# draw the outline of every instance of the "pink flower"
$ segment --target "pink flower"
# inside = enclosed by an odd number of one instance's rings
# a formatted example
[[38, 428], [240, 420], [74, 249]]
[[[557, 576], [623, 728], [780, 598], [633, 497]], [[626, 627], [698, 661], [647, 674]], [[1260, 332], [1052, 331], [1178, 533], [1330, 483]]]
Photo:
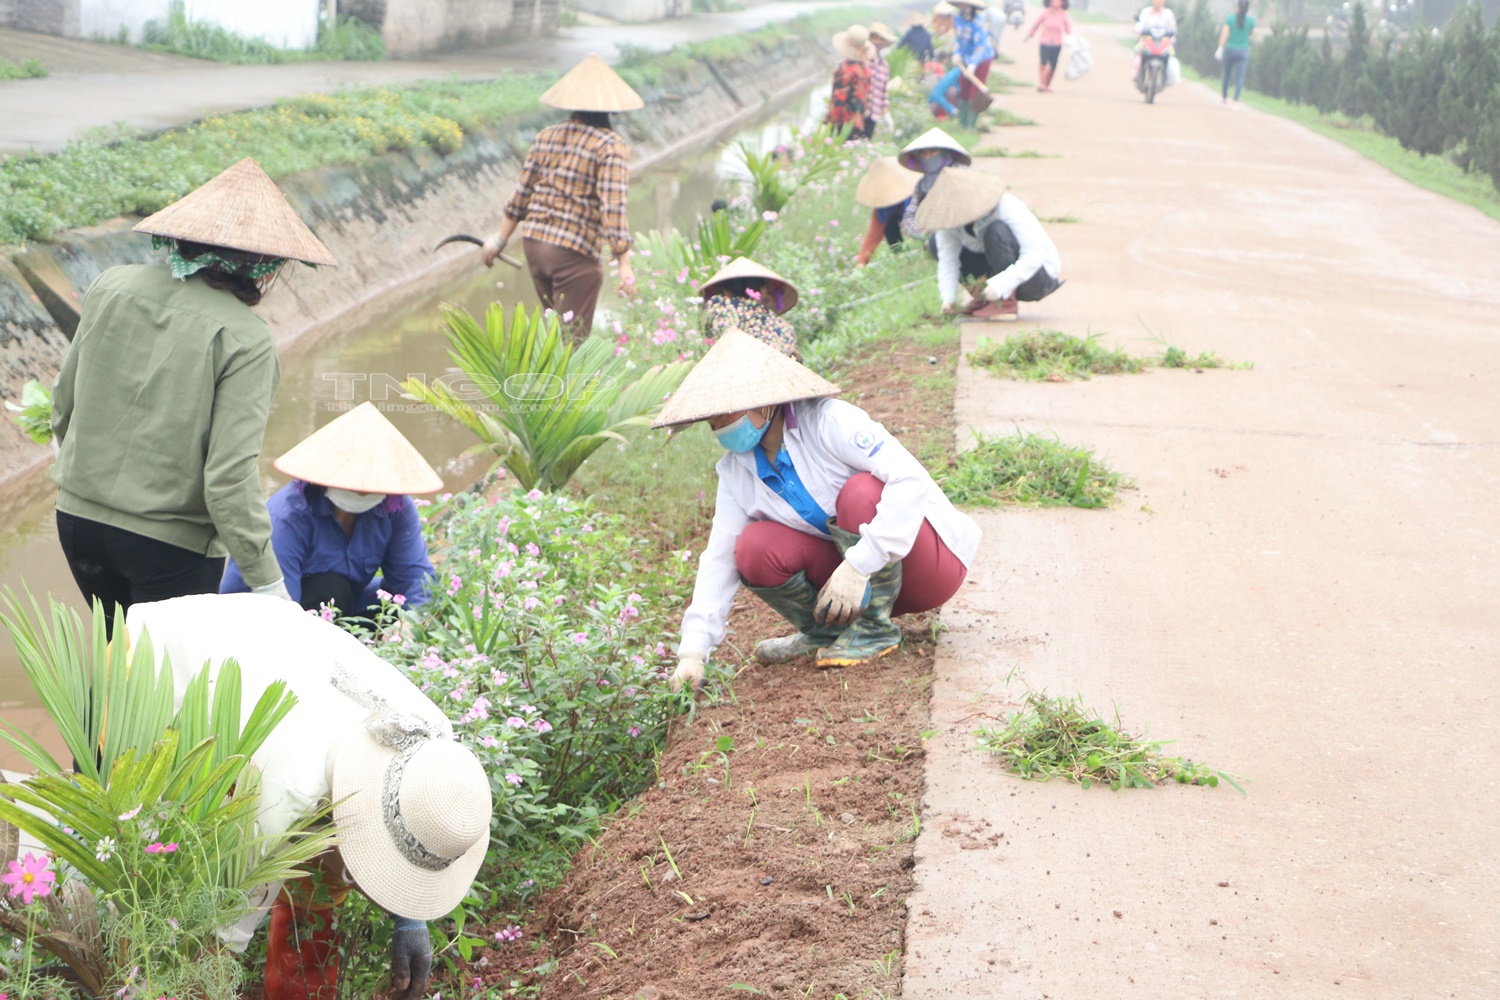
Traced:
[[542, 499], [544, 494], [538, 489], [534, 488], [526, 494], [526, 499], [534, 501]]
[[479, 740], [480, 745], [487, 748], [494, 748], [499, 746], [499, 740], [493, 736], [486, 736]]
[[839, 221], [836, 219], [831, 219], [829, 222], [829, 228], [839, 228]]
[[461, 588], [463, 584], [462, 579], [456, 575], [450, 575], [450, 579], [448, 589], [449, 596], [456, 594]]
[[522, 932], [520, 927], [516, 925], [511, 925], [495, 933], [495, 941], [502, 943], [521, 940]]
[[540, 555], [540, 550], [538, 546], [533, 543], [528, 542], [525, 547], [527, 554], [534, 557]]
[[392, 598], [392, 594], [382, 589], [377, 589], [377, 598], [382, 601], [390, 601]]
[[575, 315], [573, 311], [569, 310], [564, 313], [561, 320], [565, 323], [573, 322], [572, 321]]
[[555, 597], [553, 603], [554, 607], [561, 607], [565, 602], [564, 596], [558, 595], [560, 596]]
[[510, 576], [514, 569], [514, 561], [506, 560], [499, 563], [496, 567], [494, 574], [496, 579], [503, 579]]
[[591, 525], [587, 524], [581, 525], [581, 533], [591, 533], [595, 530]]
[[540, 603], [536, 597], [532, 596], [528, 596], [523, 603], [523, 611], [529, 612], [536, 608]]
[[514, 773], [507, 773], [505, 779], [508, 783], [514, 786], [519, 786], [523, 783], [523, 779], [518, 775]]
[[535, 730], [540, 734], [544, 734], [553, 730], [553, 726], [544, 719], [537, 719], [534, 726]]
[[50, 895], [57, 876], [49, 868], [50, 858], [46, 855], [39, 859], [28, 851], [24, 859], [9, 861], [9, 872], [0, 876], [0, 882], [10, 886], [8, 898], [20, 897], [22, 905], [30, 905], [34, 898]]
[[762, 295], [758, 290], [746, 288], [745, 293], [748, 297], [757, 302], [761, 301]]
[[689, 268], [685, 267], [684, 266], [677, 276], [677, 283], [682, 284], [686, 282], [690, 273]]
[[445, 665], [445, 661], [440, 658], [435, 651], [430, 651], [418, 665], [422, 669], [432, 670]]
[[319, 614], [322, 619], [327, 622], [333, 622], [335, 619], [335, 611], [334, 607], [328, 604], [321, 604]]
[[145, 847], [145, 852], [152, 854], [162, 854], [175, 853], [178, 849], [178, 844], [174, 842], [164, 844], [160, 842], [155, 842]]
[[639, 727], [631, 726], [627, 731], [629, 736], [633, 738], [641, 735], [642, 731]]
[[779, 217], [778, 212], [767, 210], [762, 213], [762, 219], [766, 222], [775, 222]]
[[405, 595], [399, 594], [394, 594], [391, 598], [392, 603], [398, 606], [404, 606], [406, 602], [406, 598]]
[[526, 721], [516, 716], [512, 716], [506, 719], [505, 725], [510, 728], [517, 729], [523, 729], [527, 728]]
[[498, 686], [502, 686], [508, 682], [508, 674], [498, 671], [492, 671], [492, 682]]
[[140, 812], [142, 807], [139, 805], [133, 809], [119, 815], [118, 819], [123, 822], [127, 822], [134, 819]]
[[619, 616], [620, 624], [624, 624], [633, 618], [638, 617], [639, 611], [634, 605], [628, 605], [621, 609]]
[[577, 645], [582, 645], [586, 644], [588, 640], [588, 636], [586, 632], [577, 632], [572, 635], [572, 641]]

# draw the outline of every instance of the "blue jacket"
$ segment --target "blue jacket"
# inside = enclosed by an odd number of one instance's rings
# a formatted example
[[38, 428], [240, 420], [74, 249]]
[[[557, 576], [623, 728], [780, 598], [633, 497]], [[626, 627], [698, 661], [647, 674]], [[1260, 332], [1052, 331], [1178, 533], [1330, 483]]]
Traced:
[[898, 42], [898, 47], [905, 47], [920, 61], [924, 63], [932, 59], [934, 52], [934, 46], [932, 36], [925, 26], [912, 26]]
[[958, 86], [963, 74], [959, 67], [952, 67], [938, 82], [928, 96], [929, 103], [937, 104], [950, 116], [958, 115], [958, 109], [948, 98], [948, 93], [951, 88]]
[[956, 15], [953, 22], [957, 53], [971, 69], [978, 67], [982, 62], [993, 60], [996, 55], [986, 21], [982, 14], [977, 13], [973, 20]]
[[[335, 509], [320, 486], [293, 480], [274, 494], [267, 503], [272, 525], [271, 543], [292, 599], [300, 601], [303, 576], [321, 573], [338, 573], [364, 589], [361, 606], [377, 605], [376, 589], [406, 596], [408, 607], [419, 606], [428, 599], [428, 584], [435, 571], [428, 558], [419, 516], [411, 497], [395, 496], [356, 517], [354, 532], [347, 536], [335, 517]], [[220, 593], [238, 593], [250, 590], [231, 558], [221, 583]]]

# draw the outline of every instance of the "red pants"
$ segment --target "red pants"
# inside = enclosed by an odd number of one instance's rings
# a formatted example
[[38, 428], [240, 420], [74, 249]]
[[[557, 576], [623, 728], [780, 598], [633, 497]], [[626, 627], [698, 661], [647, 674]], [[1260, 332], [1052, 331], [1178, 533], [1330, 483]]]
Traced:
[[[745, 528], [736, 543], [735, 560], [741, 576], [749, 586], [766, 588], [778, 586], [800, 571], [818, 588], [826, 582], [843, 558], [835, 544], [771, 521], [756, 521]], [[940, 540], [930, 522], [924, 521], [911, 550], [902, 561], [902, 588], [893, 610], [893, 615], [916, 613], [940, 607], [956, 593], [966, 577], [966, 567]], [[836, 501], [836, 524], [851, 532], [872, 521], [885, 485], [869, 473], [858, 473], [846, 483]]]
[[[965, 76], [960, 77], [959, 100], [966, 101], [978, 94], [978, 88]], [[973, 75], [986, 83], [992, 64], [992, 60], [986, 60], [972, 68]]]

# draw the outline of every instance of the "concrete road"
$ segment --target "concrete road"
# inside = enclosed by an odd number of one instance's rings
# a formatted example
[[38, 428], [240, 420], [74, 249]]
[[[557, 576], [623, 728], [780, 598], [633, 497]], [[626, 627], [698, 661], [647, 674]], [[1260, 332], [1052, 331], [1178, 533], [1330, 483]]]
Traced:
[[90, 130], [118, 125], [156, 131], [213, 114], [265, 106], [297, 93], [334, 91], [343, 87], [404, 83], [433, 78], [489, 79], [506, 70], [562, 70], [593, 51], [614, 62], [626, 46], [664, 50], [681, 43], [743, 32], [822, 8], [842, 6], [851, 0], [820, 2], [774, 2], [727, 14], [705, 14], [645, 24], [565, 28], [556, 38], [484, 49], [454, 52], [419, 61], [297, 63], [271, 66], [235, 66], [157, 54], [116, 45], [63, 39], [0, 28], [0, 56], [16, 62], [35, 56], [51, 70], [49, 78], [0, 82], [0, 153], [53, 152]]
[[[1500, 654], [1500, 265], [1500, 222], [1403, 182], [1343, 147], [1274, 117], [1222, 108], [1216, 91], [1184, 84], [1145, 107], [1127, 81], [1129, 55], [1108, 27], [1088, 27], [1097, 64], [1084, 81], [1003, 99], [1042, 127], [1004, 130], [1003, 142], [1061, 158], [981, 161], [1042, 215], [1076, 214], [1078, 225], [1052, 225], [1069, 282], [1054, 298], [1022, 310], [1022, 325], [1099, 333], [1143, 353], [1161, 351], [1149, 338], [1255, 363], [1253, 371], [1159, 372], [1072, 384], [1021, 384], [962, 369], [955, 423], [1000, 435], [1018, 426], [1089, 446], [1139, 483], [1113, 511], [1004, 511], [982, 515], [986, 543], [965, 588], [949, 608], [933, 693], [927, 798], [905, 965], [905, 998], [1500, 997], [1500, 868], [1497, 863]], [[973, 730], [1014, 710], [1028, 689], [1073, 696], [1191, 757], [1247, 778], [1248, 798], [1226, 787], [1117, 792], [1017, 781], [974, 747]], [[1035, 54], [1010, 41], [1014, 75], [1031, 74]], [[965, 344], [1014, 330], [969, 324]]]

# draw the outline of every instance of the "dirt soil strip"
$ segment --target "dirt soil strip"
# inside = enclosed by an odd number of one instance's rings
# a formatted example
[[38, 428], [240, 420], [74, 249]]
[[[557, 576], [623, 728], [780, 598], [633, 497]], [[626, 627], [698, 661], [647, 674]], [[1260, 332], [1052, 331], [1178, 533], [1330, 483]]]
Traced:
[[[1075, 213], [1077, 225], [1052, 225], [1069, 283], [1049, 300], [1022, 309], [1023, 324], [1089, 333], [1141, 353], [1161, 351], [1142, 327], [1181, 347], [1256, 363], [1253, 371], [1157, 372], [1060, 385], [1007, 382], [960, 367], [956, 423], [995, 435], [1019, 426], [1092, 447], [1141, 486], [1112, 511], [1006, 511], [981, 517], [986, 539], [963, 593], [947, 609], [931, 704], [926, 821], [920, 841], [903, 993], [910, 998], [1500, 998], [1500, 868], [1496, 867], [1497, 794], [1500, 512], [1500, 365], [1500, 222], [1406, 183], [1342, 147], [1277, 118], [1222, 108], [1216, 89], [1174, 86], [1147, 107], [1127, 82], [1129, 54], [1106, 29], [1088, 28], [1097, 65], [1083, 80], [1011, 98], [1014, 109], [1039, 121], [1024, 143], [1056, 159], [982, 161], [1040, 214]], [[1029, 687], [1083, 700], [1185, 755], [1249, 778], [1247, 799], [1226, 786], [1123, 792], [1017, 781], [974, 747], [972, 729], [1014, 707]], [[986, 822], [1006, 835], [997, 851], [962, 852], [938, 831]]]
[[[499, 985], [553, 957], [559, 966], [542, 982], [545, 997], [683, 1000], [763, 994], [817, 998], [898, 996], [922, 781], [923, 738], [936, 628], [934, 616], [905, 618], [903, 650], [862, 669], [819, 671], [807, 660], [773, 668], [752, 666], [750, 651], [759, 639], [787, 633], [786, 623], [753, 595], [742, 590], [721, 655], [739, 667], [731, 689], [701, 698], [695, 718], [676, 723], [659, 764], [660, 782], [617, 814], [595, 844], [580, 852], [565, 884], [547, 893], [526, 925], [523, 942], [480, 953], [474, 972]], [[951, 439], [951, 377], [958, 347], [898, 342], [881, 343], [850, 364], [840, 384], [916, 452]]]

